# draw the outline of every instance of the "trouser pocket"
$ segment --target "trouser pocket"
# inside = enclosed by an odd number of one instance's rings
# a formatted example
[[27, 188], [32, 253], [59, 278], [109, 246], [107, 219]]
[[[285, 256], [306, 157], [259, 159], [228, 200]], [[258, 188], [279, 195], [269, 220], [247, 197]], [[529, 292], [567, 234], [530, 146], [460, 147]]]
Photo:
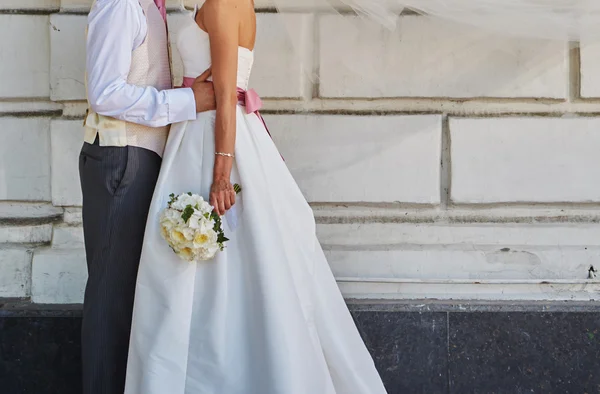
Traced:
[[126, 185], [127, 175], [127, 170], [129, 166], [129, 147], [102, 147], [98, 145], [85, 143], [80, 153], [79, 164], [80, 174], [83, 191], [85, 195], [86, 190], [97, 190], [100, 186], [112, 195], [120, 194]]

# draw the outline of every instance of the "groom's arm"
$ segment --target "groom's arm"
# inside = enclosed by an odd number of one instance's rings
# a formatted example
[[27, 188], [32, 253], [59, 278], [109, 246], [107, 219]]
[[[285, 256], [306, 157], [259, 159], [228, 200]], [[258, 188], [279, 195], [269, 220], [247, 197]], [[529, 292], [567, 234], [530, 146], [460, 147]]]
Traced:
[[186, 88], [159, 91], [152, 87], [141, 87], [127, 83], [133, 52], [145, 39], [147, 32], [145, 17], [139, 3], [134, 0], [98, 0], [89, 15], [87, 45], [87, 73], [88, 99], [92, 110], [102, 115], [152, 127], [159, 127], [178, 122], [196, 119], [196, 101], [192, 89]]

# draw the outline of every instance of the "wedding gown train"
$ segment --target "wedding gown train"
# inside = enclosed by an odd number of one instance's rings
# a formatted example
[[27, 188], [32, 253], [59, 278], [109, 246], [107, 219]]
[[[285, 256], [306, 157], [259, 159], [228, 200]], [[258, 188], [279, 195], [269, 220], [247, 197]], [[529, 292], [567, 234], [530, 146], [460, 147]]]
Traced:
[[[223, 221], [225, 233], [230, 240], [214, 260], [190, 264], [179, 259], [160, 236], [158, 218], [171, 193], [196, 192], [207, 198], [211, 184], [214, 155], [215, 111], [199, 114], [197, 120], [172, 126], [149, 215], [138, 277], [127, 373], [126, 394], [383, 394], [385, 390], [372, 360], [347, 309], [315, 234], [315, 224], [312, 212], [284, 163], [259, 117], [238, 105], [236, 114], [237, 131], [232, 179], [243, 187], [236, 204]], [[196, 77], [211, 65], [208, 35], [191, 18], [179, 34], [178, 46], [184, 63], [186, 77]], [[238, 87], [246, 91], [254, 57], [253, 51], [240, 47], [238, 61]]]

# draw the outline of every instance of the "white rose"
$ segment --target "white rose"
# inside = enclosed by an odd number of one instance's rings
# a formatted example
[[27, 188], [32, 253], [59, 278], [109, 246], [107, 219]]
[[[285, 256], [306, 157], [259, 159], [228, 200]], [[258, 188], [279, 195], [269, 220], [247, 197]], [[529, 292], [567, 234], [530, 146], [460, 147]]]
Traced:
[[211, 229], [203, 231], [203, 230], [196, 231], [193, 242], [196, 247], [206, 247], [210, 245], [215, 244], [217, 240], [217, 234]]
[[193, 229], [197, 230], [202, 228], [202, 224], [204, 220], [206, 220], [200, 211], [196, 211], [192, 216], [188, 222], [188, 226]]
[[177, 197], [176, 201], [172, 204], [172, 207], [176, 209], [181, 211], [185, 209], [188, 206], [186, 205], [190, 205], [194, 206], [195, 205], [193, 197], [187, 194], [182, 194]]
[[197, 203], [198, 207], [199, 210], [202, 215], [212, 212], [212, 208], [209, 203], [208, 203], [202, 199], [202, 200]]
[[207, 253], [208, 259], [209, 259], [213, 258], [220, 249], [218, 245], [214, 244], [216, 245], [210, 246], [212, 247], [207, 248]]
[[194, 251], [190, 248], [186, 248], [183, 248], [176, 253], [182, 258], [187, 261], [194, 261], [195, 257], [195, 255]]
[[205, 204], [203, 197], [197, 194], [193, 194], [192, 197], [192, 198], [194, 202], [194, 206], [196, 205], [201, 206]]
[[161, 227], [169, 231], [175, 227], [174, 223], [170, 222], [172, 221], [165, 220], [167, 221], [161, 221], [160, 223]]
[[170, 223], [175, 224], [182, 223], [181, 214], [180, 212], [174, 209], [166, 209], [163, 214], [163, 220]]
[[171, 208], [177, 210], [183, 210], [182, 203], [180, 201], [176, 200], [171, 204]]
[[214, 221], [212, 220], [207, 219], [203, 217], [201, 222], [200, 223], [199, 230], [203, 233], [205, 233], [214, 228]]
[[169, 234], [172, 241], [173, 245], [177, 245], [182, 244], [186, 242], [186, 238], [184, 233], [181, 229], [177, 228], [171, 230]]
[[161, 225], [161, 235], [168, 243], [170, 240], [170, 233], [169, 229], [165, 226]]
[[207, 234], [205, 234], [198, 232], [195, 236], [193, 241], [194, 247], [198, 248], [202, 247], [208, 243], [209, 242], [209, 238]]
[[198, 250], [197, 255], [197, 259], [202, 260], [209, 260], [213, 258], [218, 250], [218, 247], [211, 247], [207, 248], [202, 248]]
[[212, 229], [212, 228], [208, 230], [207, 233], [209, 237], [209, 242], [212, 244], [216, 244], [217, 242], [218, 236], [216, 232]]
[[184, 228], [180, 230], [184, 235], [186, 240], [189, 241], [194, 240], [195, 230], [191, 228]]
[[191, 194], [193, 195], [185, 194], [182, 197], [186, 205], [191, 205], [192, 207], [201, 206], [205, 203], [203, 197], [197, 194]]

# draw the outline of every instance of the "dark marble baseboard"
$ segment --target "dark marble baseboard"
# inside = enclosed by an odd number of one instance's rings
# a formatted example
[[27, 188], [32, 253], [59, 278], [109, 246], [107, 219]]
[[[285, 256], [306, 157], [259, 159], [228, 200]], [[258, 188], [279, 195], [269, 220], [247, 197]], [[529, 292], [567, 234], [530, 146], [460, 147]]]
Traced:
[[497, 313], [449, 314], [449, 356], [448, 360], [450, 393], [509, 393], [513, 394], [530, 393], [600, 393], [600, 313], [516, 313]]
[[[509, 394], [532, 393], [600, 393], [600, 310], [592, 308], [582, 312], [455, 312], [453, 308], [446, 310], [413, 312], [382, 305], [367, 306], [360, 304], [350, 306], [360, 331], [373, 356], [390, 394], [482, 393]], [[80, 368], [79, 345], [80, 316], [76, 307], [21, 308], [15, 306], [0, 309], [0, 394], [80, 394]]]

